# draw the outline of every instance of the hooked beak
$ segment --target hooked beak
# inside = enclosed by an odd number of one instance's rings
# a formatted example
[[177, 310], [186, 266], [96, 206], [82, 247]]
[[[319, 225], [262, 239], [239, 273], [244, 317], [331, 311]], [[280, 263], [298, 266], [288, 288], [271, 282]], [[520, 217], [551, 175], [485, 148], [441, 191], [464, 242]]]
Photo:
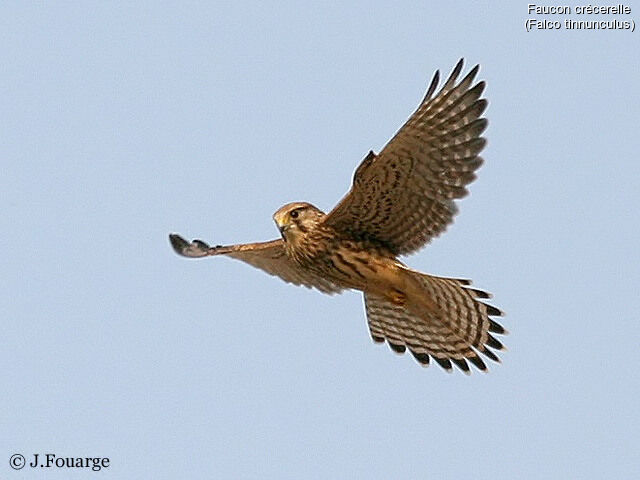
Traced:
[[280, 232], [283, 237], [285, 232], [289, 227], [288, 223], [286, 222], [285, 215], [280, 214], [274, 216], [274, 220]]

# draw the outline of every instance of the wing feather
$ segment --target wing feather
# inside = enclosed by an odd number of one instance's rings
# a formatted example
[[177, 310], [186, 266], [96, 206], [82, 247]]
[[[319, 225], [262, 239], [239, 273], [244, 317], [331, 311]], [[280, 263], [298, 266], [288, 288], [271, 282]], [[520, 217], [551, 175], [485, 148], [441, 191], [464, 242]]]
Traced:
[[331, 294], [340, 292], [342, 288], [324, 278], [301, 268], [287, 256], [282, 239], [265, 242], [212, 247], [200, 240], [188, 242], [177, 234], [171, 234], [169, 238], [172, 246], [179, 255], [191, 258], [199, 258], [208, 256], [225, 255], [242, 261], [262, 270], [271, 275], [277, 276], [286, 282], [311, 288], [315, 288], [321, 292]]
[[461, 59], [439, 92], [435, 95], [440, 73], [435, 74], [423, 101], [404, 125], [377, 156], [371, 151], [356, 170], [351, 190], [327, 216], [324, 221], [327, 225], [358, 238], [369, 238], [383, 243], [395, 254], [406, 254], [414, 252], [443, 232], [452, 221], [457, 209], [453, 201], [467, 195], [467, 185], [476, 178], [475, 172], [483, 162], [479, 155], [486, 143], [481, 136], [487, 126], [487, 120], [481, 117], [487, 105], [486, 100], [480, 98], [486, 84], [482, 82], [472, 85], [480, 67], [476, 66], [456, 85], [463, 63]]

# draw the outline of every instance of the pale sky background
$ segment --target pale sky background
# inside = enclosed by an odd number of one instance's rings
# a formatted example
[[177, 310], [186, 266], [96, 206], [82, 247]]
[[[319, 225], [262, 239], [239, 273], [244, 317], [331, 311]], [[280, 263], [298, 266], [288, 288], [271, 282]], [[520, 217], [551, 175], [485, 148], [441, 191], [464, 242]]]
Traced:
[[[640, 471], [640, 294], [639, 214], [640, 194], [640, 32], [623, 31], [525, 31], [527, 2], [340, 2], [215, 4], [211, 2], [12, 2], [0, 5], [0, 177], [1, 207], [0, 479], [22, 478], [455, 479], [637, 478]], [[494, 303], [507, 311], [507, 351], [488, 374], [447, 374], [435, 365], [427, 369], [370, 341], [360, 293], [332, 297], [286, 284], [244, 264], [224, 258], [190, 261], [173, 254], [166, 237], [171, 231], [217, 244], [266, 240], [279, 236], [270, 215], [285, 202], [305, 199], [328, 211], [348, 189], [354, 169], [370, 148], [378, 152], [418, 104], [436, 68], [447, 74], [461, 56], [480, 65], [489, 104], [485, 164], [448, 233], [405, 262], [433, 274], [468, 277], [495, 295]], [[8, 468], [11, 454], [108, 457], [112, 466], [101, 472]], [[631, 20], [640, 21], [640, 4], [631, 2]]]

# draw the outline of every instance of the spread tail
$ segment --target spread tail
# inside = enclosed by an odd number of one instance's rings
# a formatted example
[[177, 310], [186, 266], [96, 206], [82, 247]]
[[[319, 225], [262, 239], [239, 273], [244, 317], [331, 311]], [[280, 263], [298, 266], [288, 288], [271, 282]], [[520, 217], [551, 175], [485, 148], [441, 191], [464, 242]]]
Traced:
[[431, 358], [448, 371], [452, 371], [452, 363], [466, 373], [470, 373], [469, 362], [483, 372], [487, 368], [479, 353], [497, 362], [498, 358], [491, 349], [504, 350], [503, 344], [490, 334], [507, 334], [506, 329], [489, 317], [504, 315], [500, 310], [479, 300], [490, 298], [491, 294], [472, 288], [469, 280], [436, 277], [407, 269], [406, 303], [400, 304], [385, 297], [365, 292], [364, 299], [370, 332], [374, 342], [386, 341], [395, 352], [402, 353], [408, 348], [419, 363], [428, 367]]

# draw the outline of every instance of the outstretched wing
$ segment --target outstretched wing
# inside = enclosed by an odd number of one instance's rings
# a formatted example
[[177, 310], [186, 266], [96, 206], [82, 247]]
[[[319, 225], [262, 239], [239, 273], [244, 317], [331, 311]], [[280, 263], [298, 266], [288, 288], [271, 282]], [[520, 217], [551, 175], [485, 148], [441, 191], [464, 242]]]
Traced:
[[287, 256], [281, 239], [265, 242], [243, 244], [228, 246], [219, 246], [211, 247], [204, 242], [195, 239], [191, 244], [177, 234], [170, 234], [169, 238], [172, 246], [177, 253], [183, 256], [191, 258], [198, 258], [217, 255], [225, 255], [242, 261], [262, 270], [271, 275], [278, 276], [286, 282], [304, 286], [308, 288], [315, 288], [324, 293], [332, 294], [339, 292], [343, 289], [326, 279], [299, 267]]
[[467, 194], [466, 186], [475, 179], [475, 172], [483, 162], [479, 154], [487, 142], [480, 136], [487, 126], [487, 119], [480, 118], [488, 103], [480, 98], [485, 86], [484, 81], [471, 86], [479, 69], [478, 64], [456, 85], [463, 63], [461, 59], [439, 92], [433, 96], [439, 81], [439, 72], [436, 72], [424, 99], [415, 112], [378, 155], [371, 152], [356, 169], [351, 190], [346, 195], [324, 220], [327, 225], [357, 237], [374, 239], [384, 243], [396, 254], [407, 254], [415, 251], [443, 232], [452, 221], [457, 209], [453, 201]]

